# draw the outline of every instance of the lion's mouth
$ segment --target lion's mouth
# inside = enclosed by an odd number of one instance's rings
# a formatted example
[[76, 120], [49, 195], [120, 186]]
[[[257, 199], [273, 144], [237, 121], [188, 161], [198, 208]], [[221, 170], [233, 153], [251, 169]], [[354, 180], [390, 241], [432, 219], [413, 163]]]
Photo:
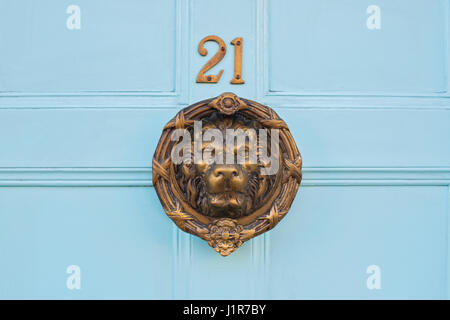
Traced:
[[209, 201], [212, 206], [219, 208], [227, 209], [232, 208], [241, 208], [245, 205], [246, 196], [244, 193], [231, 191], [229, 192], [219, 193], [210, 195], [210, 201]]

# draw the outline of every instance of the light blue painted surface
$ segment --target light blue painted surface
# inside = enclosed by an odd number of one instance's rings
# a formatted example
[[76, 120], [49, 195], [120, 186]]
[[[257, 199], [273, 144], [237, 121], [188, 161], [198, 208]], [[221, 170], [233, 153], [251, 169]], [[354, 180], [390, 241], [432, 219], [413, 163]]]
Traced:
[[[0, 298], [152, 298], [358, 298], [369, 299], [448, 298], [450, 293], [449, 217], [450, 199], [450, 123], [448, 85], [449, 0], [424, 1], [273, 1], [269, 0], [209, 1], [23, 1], [0, 0], [0, 221]], [[151, 159], [164, 124], [186, 105], [226, 91], [270, 104], [289, 125], [304, 159], [304, 181], [290, 213], [273, 231], [246, 243], [228, 258], [219, 257], [204, 241], [179, 231], [164, 214], [151, 184]], [[226, 41], [228, 54], [210, 73], [225, 69], [218, 85], [196, 84], [195, 79], [202, 65], [215, 53], [216, 44], [207, 43], [208, 57], [197, 54], [198, 42], [212, 33]], [[229, 42], [236, 37], [244, 37], [244, 86], [231, 85], [234, 49]], [[82, 269], [82, 289], [73, 291], [66, 289], [66, 268], [73, 263]], [[366, 7], [372, 3], [381, 6], [382, 30], [366, 29]], [[67, 30], [65, 9], [72, 3], [81, 7], [81, 30]], [[368, 290], [366, 268], [373, 263], [381, 267], [382, 290]]]
[[[268, 90], [275, 92], [287, 92], [301, 94], [311, 93], [316, 94], [383, 94], [396, 95], [445, 94], [447, 90], [446, 75], [446, 61], [448, 54], [446, 47], [448, 38], [446, 27], [448, 13], [445, 0], [391, 1], [387, 0], [371, 1], [336, 1], [330, 0], [308, 1], [289, 0], [280, 2], [269, 1], [268, 32], [269, 67], [271, 75]], [[381, 30], [372, 30], [366, 29], [366, 8], [373, 3], [381, 8]], [[289, 30], [296, 30], [295, 36]]]
[[[327, 299], [343, 298], [386, 299], [398, 298], [411, 299], [429, 298], [438, 299], [446, 296], [447, 227], [448, 187], [414, 186], [410, 187], [396, 186], [350, 186], [330, 187], [306, 187], [294, 204], [292, 214], [283, 221], [278, 230], [270, 232], [271, 243], [270, 250], [270, 289], [267, 293], [274, 298], [304, 298]], [[382, 290], [368, 290], [365, 283], [360, 281], [367, 267], [373, 264], [379, 265], [383, 274]], [[282, 244], [296, 241], [295, 252], [281, 250]]]
[[[176, 17], [175, 0], [161, 1], [107, 1], [103, 0], [59, 1], [50, 0], [38, 1], [31, 0], [21, 1], [1, 0], [0, 5], [2, 16], [0, 23], [0, 48], [3, 60], [9, 62], [2, 65], [0, 71], [0, 91], [17, 93], [73, 93], [107, 91], [158, 91], [169, 92], [175, 90], [175, 43]], [[81, 30], [66, 29], [66, 8], [72, 4], [77, 4], [81, 9]]]
[[[1, 218], [0, 231], [2, 261], [1, 265], [2, 275], [0, 294], [1, 298], [64, 298], [132, 298], [137, 299], [148, 298], [170, 298], [173, 260], [170, 249], [172, 245], [172, 226], [166, 217], [159, 212], [159, 202], [153, 189], [149, 188], [3, 188], [0, 194], [0, 206]], [[74, 264], [80, 266], [83, 280], [81, 291], [71, 291], [66, 288], [66, 267]], [[160, 228], [169, 232], [159, 232]]]
[[[223, 92], [230, 91], [244, 97], [255, 98], [257, 81], [255, 72], [256, 64], [256, 40], [257, 34], [256, 11], [256, 1], [252, 0], [246, 1], [236, 0], [228, 1], [227, 5], [223, 5], [216, 1], [211, 6], [211, 1], [205, 0], [199, 1], [191, 1], [190, 10], [190, 15], [191, 19], [190, 34], [192, 47], [189, 53], [191, 62], [191, 66], [190, 70], [192, 79], [195, 81], [197, 74], [202, 67], [217, 51], [218, 45], [213, 42], [207, 42], [205, 45], [208, 51], [208, 56], [204, 57], [199, 54], [197, 48], [201, 39], [208, 35], [218, 35], [225, 43], [227, 47], [227, 53], [222, 61], [210, 70], [209, 74], [218, 74], [219, 70], [224, 70], [218, 85], [202, 84], [190, 85], [190, 93], [191, 101], [195, 101], [202, 100], [206, 97], [215, 96]], [[243, 66], [242, 79], [247, 83], [244, 85], [233, 85], [229, 83], [233, 77], [234, 59], [234, 47], [229, 43], [236, 37], [243, 37]]]

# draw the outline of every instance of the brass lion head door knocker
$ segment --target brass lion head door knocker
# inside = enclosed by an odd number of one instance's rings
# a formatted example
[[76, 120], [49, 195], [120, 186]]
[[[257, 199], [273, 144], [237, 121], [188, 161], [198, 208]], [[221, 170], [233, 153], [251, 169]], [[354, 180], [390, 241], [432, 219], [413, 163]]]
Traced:
[[171, 120], [165, 126], [153, 158], [153, 184], [166, 213], [180, 229], [206, 240], [211, 247], [223, 256], [227, 256], [241, 246], [242, 243], [273, 228], [288, 213], [301, 181], [302, 158], [287, 126], [271, 108], [250, 100], [240, 98], [231, 93], [225, 93], [215, 98], [205, 100], [184, 108]]

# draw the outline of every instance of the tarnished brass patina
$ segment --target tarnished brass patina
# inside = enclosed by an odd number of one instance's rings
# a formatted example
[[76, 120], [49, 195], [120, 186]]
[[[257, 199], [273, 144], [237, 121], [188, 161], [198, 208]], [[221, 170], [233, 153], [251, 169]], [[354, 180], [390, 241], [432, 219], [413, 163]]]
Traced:
[[[269, 107], [250, 100], [242, 99], [231, 93], [225, 93], [217, 97], [199, 102], [183, 109], [170, 121], [165, 126], [153, 158], [153, 184], [166, 213], [180, 229], [206, 240], [211, 247], [223, 256], [227, 256], [241, 246], [242, 243], [273, 228], [288, 212], [301, 182], [302, 159], [286, 123]], [[214, 161], [188, 161], [178, 164], [174, 163], [171, 156], [173, 149], [180, 141], [171, 141], [172, 133], [177, 129], [187, 129], [190, 135], [194, 135], [194, 121], [202, 120], [202, 130], [214, 129], [224, 133], [228, 129], [240, 129], [245, 132], [252, 132], [262, 129], [279, 129], [279, 151], [276, 156], [279, 160], [279, 168], [274, 174], [262, 175], [260, 169], [269, 165], [261, 161], [227, 164]], [[238, 142], [234, 147], [236, 150], [248, 148], [248, 140]], [[223, 153], [229, 147], [223, 143]]]

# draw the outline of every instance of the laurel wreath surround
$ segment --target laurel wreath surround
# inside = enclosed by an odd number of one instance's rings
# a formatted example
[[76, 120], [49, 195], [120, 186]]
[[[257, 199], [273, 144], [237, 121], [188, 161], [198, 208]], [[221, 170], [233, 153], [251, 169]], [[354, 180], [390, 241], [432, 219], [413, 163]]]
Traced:
[[[302, 176], [302, 159], [292, 136], [285, 122], [269, 107], [250, 100], [240, 98], [232, 93], [225, 93], [215, 98], [205, 100], [189, 106], [178, 112], [176, 116], [166, 124], [155, 152], [152, 165], [153, 185], [164, 209], [169, 218], [182, 230], [206, 240], [211, 247], [222, 256], [226, 256], [238, 249], [244, 242], [265, 232], [275, 227], [282, 218], [286, 215], [290, 208], [301, 182]], [[259, 215], [252, 220], [243, 222], [239, 220], [226, 218], [216, 219], [207, 218], [195, 211], [176, 190], [171, 174], [174, 165], [171, 160], [170, 154], [174, 143], [170, 139], [172, 130], [185, 128], [193, 125], [194, 121], [208, 116], [216, 110], [226, 115], [231, 115], [240, 112], [253, 119], [257, 120], [265, 127], [269, 129], [280, 129], [280, 147], [283, 157], [280, 169], [281, 176], [279, 189], [274, 198]]]

